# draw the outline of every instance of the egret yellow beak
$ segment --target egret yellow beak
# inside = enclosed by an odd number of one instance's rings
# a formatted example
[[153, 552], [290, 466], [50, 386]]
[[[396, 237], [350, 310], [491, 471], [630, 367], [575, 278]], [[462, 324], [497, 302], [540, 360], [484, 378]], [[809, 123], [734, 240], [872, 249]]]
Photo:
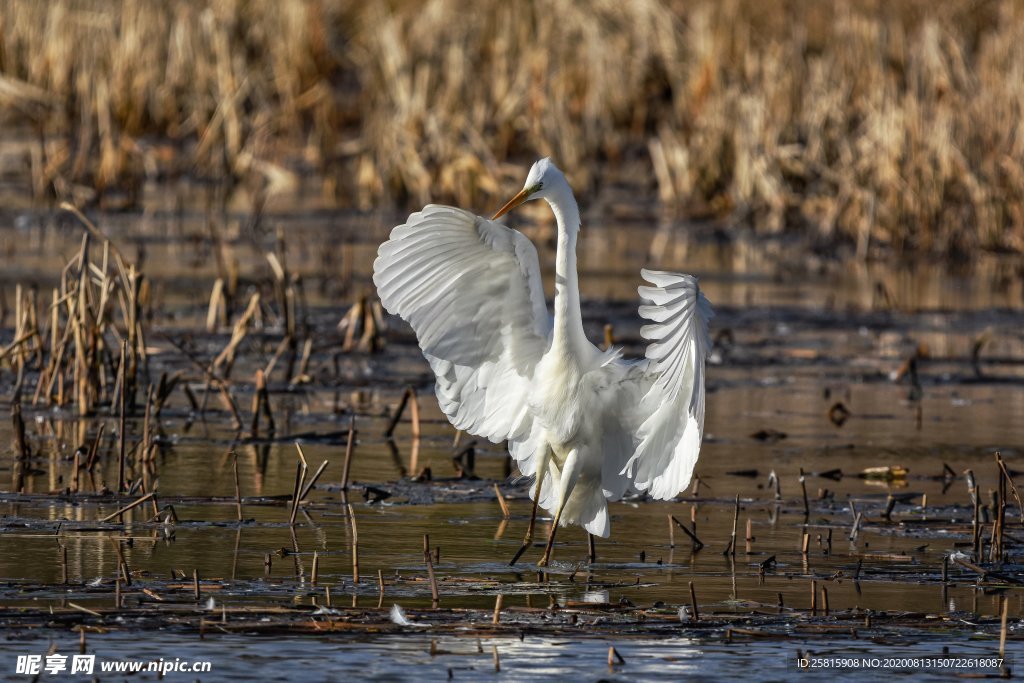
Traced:
[[535, 189], [531, 187], [532, 188], [525, 188], [518, 193], [513, 197], [493, 215], [491, 220], [496, 220], [526, 201]]

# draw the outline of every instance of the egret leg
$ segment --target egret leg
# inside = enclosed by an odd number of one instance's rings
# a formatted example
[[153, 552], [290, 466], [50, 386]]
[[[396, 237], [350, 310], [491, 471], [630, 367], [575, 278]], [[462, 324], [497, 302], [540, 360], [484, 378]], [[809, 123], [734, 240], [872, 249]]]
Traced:
[[537, 565], [543, 567], [548, 566], [553, 545], [562, 512], [566, 501], [562, 500], [559, 505], [552, 524], [551, 532], [548, 538], [543, 557], [541, 559]]
[[538, 566], [544, 567], [549, 563], [555, 537], [562, 513], [571, 493], [578, 475], [578, 452], [574, 449], [568, 455], [562, 469], [562, 475], [560, 485], [560, 492], [558, 505], [542, 559], [538, 562]]
[[525, 538], [521, 547], [516, 553], [508, 565], [514, 566], [532, 543], [539, 501], [542, 489], [543, 481], [548, 469], [548, 461], [550, 454], [550, 449], [545, 448], [545, 452], [543, 457], [537, 468], [536, 483], [533, 499], [532, 512]]

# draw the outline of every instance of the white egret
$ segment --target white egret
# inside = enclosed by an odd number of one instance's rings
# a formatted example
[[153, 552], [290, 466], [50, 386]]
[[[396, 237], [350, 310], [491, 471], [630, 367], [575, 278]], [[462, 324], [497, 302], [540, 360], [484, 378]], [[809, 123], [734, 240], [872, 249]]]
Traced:
[[[639, 295], [650, 303], [640, 306], [639, 315], [650, 322], [640, 332], [649, 342], [644, 359], [627, 361], [615, 347], [602, 352], [586, 338], [582, 323], [576, 265], [576, 246], [580, 225], [578, 206], [565, 176], [547, 157], [533, 164], [523, 188], [489, 220], [453, 207], [429, 205], [392, 231], [374, 263], [374, 281], [384, 308], [409, 322], [436, 377], [436, 394], [442, 410], [457, 429], [498, 442], [504, 440], [523, 475], [536, 477], [532, 492], [534, 517], [516, 559], [531, 545], [537, 504], [555, 516], [541, 565], [547, 565], [558, 524], [580, 523], [590, 533], [607, 538], [611, 529], [607, 504], [630, 492], [646, 492], [655, 499], [669, 500], [688, 485], [699, 453], [705, 412], [704, 371], [710, 344], [707, 327], [712, 311], [693, 276], [643, 269], [640, 275], [653, 286], [639, 286]], [[535, 247], [525, 235], [494, 221], [526, 201], [544, 198], [557, 219], [554, 316], [549, 316]]]

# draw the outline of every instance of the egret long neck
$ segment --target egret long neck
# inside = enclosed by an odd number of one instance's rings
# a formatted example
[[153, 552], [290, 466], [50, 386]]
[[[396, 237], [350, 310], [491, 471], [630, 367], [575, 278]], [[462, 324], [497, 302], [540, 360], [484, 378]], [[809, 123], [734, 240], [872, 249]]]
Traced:
[[554, 312], [554, 325], [552, 346], [553, 350], [582, 354], [587, 340], [583, 330], [580, 307], [576, 257], [576, 242], [580, 224], [578, 207], [570, 189], [566, 183], [564, 189], [551, 198], [549, 202], [556, 217], [558, 231]]

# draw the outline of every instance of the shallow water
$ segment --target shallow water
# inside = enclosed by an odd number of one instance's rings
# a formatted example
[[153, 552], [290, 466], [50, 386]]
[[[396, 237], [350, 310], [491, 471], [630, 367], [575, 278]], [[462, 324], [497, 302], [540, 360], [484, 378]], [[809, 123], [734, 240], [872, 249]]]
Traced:
[[[810, 648], [793, 643], [765, 642], [723, 643], [697, 638], [545, 638], [533, 636], [477, 639], [448, 637], [437, 638], [422, 633], [382, 636], [364, 640], [333, 636], [269, 639], [224, 635], [172, 644], [115, 633], [90, 638], [87, 651], [97, 655], [97, 666], [103, 661], [210, 662], [210, 672], [203, 680], [250, 679], [255, 669], [263, 681], [295, 681], [297, 663], [305, 669], [302, 680], [328, 681], [357, 676], [361, 680], [406, 680], [412, 670], [420, 680], [547, 680], [570, 677], [575, 680], [659, 680], [698, 677], [702, 680], [723, 681], [754, 675], [761, 681], [787, 681], [796, 676], [820, 679], [837, 675], [835, 671], [799, 669], [798, 659], [839, 658], [865, 662], [863, 667], [844, 670], [843, 680], [862, 681], [877, 680], [878, 672], [869, 668], [878, 651], [869, 641], [853, 642], [826, 637], [815, 638]], [[901, 661], [942, 657], [942, 640], [900, 644]], [[950, 671], [936, 671], [910, 666], [892, 667], [893, 674], [914, 674], [914, 680], [949, 681]], [[0, 653], [44, 653], [47, 643], [29, 639], [15, 643], [0, 643]], [[990, 659], [989, 647], [977, 642], [959, 642], [954, 645], [961, 658]], [[78, 639], [57, 637], [52, 643], [58, 653], [78, 653]], [[626, 664], [607, 665], [608, 648], [614, 646]], [[138, 673], [130, 680], [157, 680], [156, 673]], [[192, 673], [168, 673], [170, 680], [183, 680]], [[494, 650], [500, 661], [500, 673], [494, 670]], [[998, 675], [998, 669], [987, 667], [983, 672]], [[976, 672], [980, 669], [962, 668], [959, 673]], [[437, 654], [430, 654], [433, 640]]]
[[[530, 511], [524, 483], [514, 482], [502, 445], [476, 444], [475, 480], [455, 478], [451, 429], [432, 399], [429, 371], [405, 329], [395, 320], [382, 354], [343, 353], [337, 324], [352, 297], [370, 291], [369, 264], [394, 215], [338, 216], [322, 206], [280, 204], [249, 230], [241, 200], [210, 219], [224, 223], [228, 253], [254, 289], [269, 275], [264, 254], [281, 228], [290, 268], [304, 277], [306, 318], [314, 336], [308, 384], [290, 385], [281, 370], [269, 378], [277, 429], [273, 439], [239, 441], [213, 394], [205, 416], [193, 415], [181, 391], [173, 395], [159, 421], [155, 488], [160, 507], [173, 505], [177, 524], [153, 523], [149, 504], [123, 514], [124, 524], [98, 521], [135, 498], [57, 495], [73, 478], [71, 454], [106, 425], [94, 486], [117, 481], [117, 419], [106, 414], [82, 420], [68, 411], [25, 407], [34, 457], [24, 496], [0, 493], [0, 604], [7, 641], [0, 650], [13, 655], [51, 638], [64, 650], [77, 649], [77, 635], [60, 626], [29, 628], [20, 616], [34, 610], [112, 607], [119, 546], [134, 582], [124, 595], [125, 607], [153, 607], [145, 588], [179, 606], [190, 604], [192, 571], [202, 579], [203, 601], [212, 596], [218, 609], [323, 605], [328, 585], [336, 602], [375, 610], [384, 581], [384, 607], [428, 608], [432, 602], [421, 549], [424, 533], [441, 556], [436, 564], [442, 608], [489, 610], [500, 592], [506, 607], [527, 609], [586, 602], [672, 611], [689, 604], [692, 581], [701, 607], [723, 624], [714, 634], [681, 631], [669, 637], [624, 628], [619, 637], [575, 637], [540, 628], [523, 639], [492, 633], [478, 653], [476, 639], [447, 632], [253, 636], [208, 631], [202, 641], [183, 624], [139, 643], [106, 615], [110, 633], [89, 636], [95, 652], [110, 656], [215, 659], [213, 679], [242, 676], [255, 665], [267, 681], [292, 676], [296, 663], [325, 680], [345, 670], [385, 680], [416, 670], [431, 678], [493, 673], [491, 645], [498, 645], [503, 671], [519, 677], [628, 678], [701, 672], [729, 679], [757, 667], [767, 680], [793, 676], [796, 651], [873, 654], [894, 652], [893, 633], [871, 639], [790, 637], [727, 644], [721, 635], [729, 617], [808, 610], [811, 579], [826, 587], [833, 614], [925, 614], [952, 619], [942, 630], [903, 631], [899, 654], [937, 654], [945, 646], [991, 654], [1000, 595], [1007, 595], [1012, 649], [1019, 648], [1024, 592], [978, 587], [973, 572], [954, 565], [942, 582], [943, 556], [971, 546], [971, 509], [963, 471], [973, 469], [985, 504], [996, 483], [996, 450], [1013, 470], [1024, 470], [1024, 340], [1019, 329], [1022, 289], [1014, 263], [992, 257], [954, 274], [937, 265], [792, 264], [785, 245], [703, 238], [699, 227], [588, 221], [579, 247], [584, 316], [594, 341], [608, 322], [628, 353], [641, 354], [635, 290], [641, 265], [696, 272], [715, 309], [716, 352], [708, 371], [707, 435], [697, 470], [701, 485], [671, 503], [628, 501], [612, 505], [612, 538], [598, 540], [593, 564], [580, 529], [561, 530], [551, 571], [537, 574], [538, 546], [514, 569], [506, 564], [520, 545]], [[128, 253], [145, 253], [144, 268], [156, 293], [151, 373], [182, 370], [201, 398], [203, 379], [166, 339], [190, 336], [207, 361], [227, 342], [229, 331], [199, 332], [215, 270], [202, 211], [173, 211], [169, 198], [154, 194], [149, 213], [98, 216], [98, 223]], [[0, 251], [10, 258], [0, 280], [9, 297], [15, 281], [50, 288], [61, 263], [79, 248], [79, 229], [44, 212], [9, 209], [0, 216]], [[265, 366], [282, 336], [270, 321], [242, 346], [232, 390], [247, 420], [254, 368]], [[417, 386], [424, 427], [414, 467], [408, 414], [395, 433], [394, 449], [381, 436], [406, 384]], [[358, 530], [360, 582], [353, 582], [351, 519], [339, 492], [348, 418], [355, 412], [359, 432], [348, 497]], [[288, 524], [298, 441], [311, 468], [330, 461], [293, 528]], [[919, 398], [911, 399], [911, 380], [892, 377], [922, 341], [929, 352], [918, 364]], [[679, 529], [670, 548], [670, 514], [689, 525], [692, 509], [704, 548], [697, 553]], [[865, 468], [900, 465], [910, 474], [889, 482], [858, 477]], [[528, 227], [546, 268], [552, 259], [548, 227]], [[232, 450], [237, 456], [244, 522], [236, 523]], [[735, 495], [739, 497], [737, 555], [723, 556], [733, 525]], [[8, 410], [13, 376], [0, 370], [0, 410]], [[513, 511], [505, 523], [490, 482], [499, 481]], [[627, 661], [610, 672], [605, 660], [611, 642]], [[401, 478], [429, 466], [434, 481], [417, 484]], [[379, 503], [363, 500], [363, 484], [391, 494]], [[10, 487], [11, 459], [0, 460], [0, 492]], [[840, 401], [850, 413], [840, 426], [829, 419], [829, 410]], [[800, 470], [805, 471], [810, 513], [805, 528]], [[855, 508], [866, 517], [855, 540], [849, 538]], [[8, 318], [0, 332], [0, 348], [13, 340]], [[0, 421], [0, 443], [11, 441], [10, 420]], [[127, 434], [140, 438], [142, 419], [130, 419]], [[883, 515], [889, 494], [900, 495], [888, 520]], [[781, 502], [767, 480], [772, 470], [779, 476]], [[989, 620], [969, 643], [972, 619]], [[1012, 503], [1007, 513], [1019, 536], [1019, 514]], [[971, 361], [972, 346], [983, 338], [977, 364]], [[429, 655], [431, 638], [448, 654]], [[761, 574], [758, 566], [773, 554], [777, 561]], [[943, 480], [944, 463], [958, 476]], [[319, 576], [312, 586], [313, 551]], [[1021, 562], [1014, 540], [1010, 560]]]

